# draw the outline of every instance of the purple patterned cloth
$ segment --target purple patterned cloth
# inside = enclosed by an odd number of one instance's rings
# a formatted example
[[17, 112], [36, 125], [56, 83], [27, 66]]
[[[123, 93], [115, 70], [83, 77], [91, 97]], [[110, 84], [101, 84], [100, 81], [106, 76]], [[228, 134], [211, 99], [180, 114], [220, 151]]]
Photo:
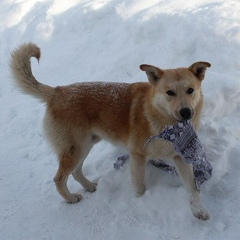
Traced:
[[[150, 143], [153, 139], [163, 139], [172, 142], [176, 151], [186, 162], [193, 165], [193, 170], [194, 172], [197, 189], [199, 189], [202, 183], [210, 178], [212, 174], [212, 169], [211, 165], [207, 160], [205, 152], [201, 143], [190, 121], [185, 121], [183, 122], [179, 122], [177, 125], [165, 127], [163, 131], [157, 136], [153, 136], [147, 141], [145, 145]], [[162, 160], [149, 160], [154, 166], [159, 168], [172, 174], [177, 175], [177, 172], [175, 168], [168, 165]], [[130, 157], [126, 154], [125, 156], [118, 158], [117, 162], [113, 165], [115, 169], [119, 169], [126, 161]]]
[[[159, 160], [149, 160], [149, 164], [150, 163], [156, 167], [161, 169], [162, 170], [174, 175], [178, 176], [178, 174], [175, 168], [175, 167], [170, 166], [167, 164], [162, 160], [158, 159]], [[124, 155], [120, 157], [119, 156], [116, 162], [114, 164], [114, 168], [117, 170], [121, 168], [126, 162], [129, 158], [129, 155]]]

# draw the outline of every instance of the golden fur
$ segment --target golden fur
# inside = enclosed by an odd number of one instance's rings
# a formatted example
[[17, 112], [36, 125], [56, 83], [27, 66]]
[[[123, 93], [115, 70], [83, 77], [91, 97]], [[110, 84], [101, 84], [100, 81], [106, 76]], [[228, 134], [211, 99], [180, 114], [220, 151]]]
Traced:
[[203, 105], [203, 97], [201, 89], [201, 83], [204, 77], [206, 69], [210, 64], [206, 62], [197, 62], [186, 68], [163, 70], [153, 66], [144, 64], [139, 67], [146, 72], [149, 83], [138, 82], [133, 84], [121, 83], [104, 83], [96, 82], [78, 83], [66, 86], [51, 87], [38, 82], [32, 74], [30, 57], [40, 58], [40, 49], [35, 45], [30, 43], [21, 46], [12, 53], [11, 69], [16, 82], [23, 91], [38, 98], [47, 104], [44, 122], [47, 137], [58, 155], [59, 163], [59, 168], [54, 179], [58, 191], [67, 202], [75, 203], [81, 200], [82, 195], [70, 193], [67, 186], [67, 181], [70, 174], [90, 192], [96, 191], [96, 185], [85, 178], [82, 172], [82, 167], [84, 160], [95, 143], [103, 139], [107, 140], [115, 144], [121, 144], [128, 148], [130, 154], [132, 178], [137, 194], [142, 195], [145, 190], [145, 166], [149, 159], [172, 159], [184, 184], [190, 193], [191, 208], [194, 215], [199, 218], [204, 220], [209, 218], [209, 214], [201, 202], [200, 194], [196, 189], [192, 167], [181, 159], [171, 144], [163, 140], [155, 141], [144, 147], [145, 142], [152, 136], [161, 132], [164, 126], [176, 124], [180, 120], [191, 119], [196, 129], [198, 129]]

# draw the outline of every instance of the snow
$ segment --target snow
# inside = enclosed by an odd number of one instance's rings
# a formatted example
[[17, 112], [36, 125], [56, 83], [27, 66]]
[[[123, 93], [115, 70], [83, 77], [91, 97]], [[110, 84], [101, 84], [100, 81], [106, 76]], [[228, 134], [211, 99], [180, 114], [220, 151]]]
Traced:
[[[236, 0], [197, 0], [193, 1], [173, 0], [132, 1], [128, 0], [70, 0], [66, 1], [48, 0], [1, 0], [0, 5], [0, 75], [1, 79], [0, 96], [0, 135], [1, 141], [0, 182], [1, 188], [0, 211], [0, 239], [96, 239], [100, 240], [113, 239], [143, 239], [185, 239], [239, 239], [240, 211], [239, 207], [240, 197], [240, 123], [240, 2]], [[90, 180], [99, 182], [96, 193], [88, 193], [71, 177], [69, 181], [69, 188], [73, 191], [81, 193], [85, 198], [76, 205], [68, 205], [59, 195], [52, 180], [57, 169], [57, 159], [43, 135], [42, 124], [45, 106], [33, 98], [23, 94], [14, 86], [9, 69], [10, 52], [21, 44], [31, 41], [35, 43], [42, 49], [42, 57], [39, 64], [33, 59], [33, 72], [41, 82], [53, 86], [70, 84], [76, 82], [102, 81], [131, 83], [137, 81], [147, 81], [145, 74], [139, 69], [139, 65], [144, 63], [158, 66], [164, 69], [191, 65], [194, 61], [208, 61], [213, 65], [207, 71], [203, 86], [205, 104], [202, 125], [199, 135], [206, 149], [208, 158], [213, 167], [213, 177], [202, 186], [202, 194], [204, 202], [211, 214], [211, 219], [205, 222], [197, 219], [192, 215], [188, 202], [188, 196], [178, 177], [169, 175], [149, 164], [146, 178], [147, 190], [143, 197], [136, 198], [131, 181], [129, 162], [118, 172], [113, 167], [115, 160], [126, 153], [123, 149], [114, 147], [106, 142], [97, 143], [89, 155], [84, 166], [84, 173]]]

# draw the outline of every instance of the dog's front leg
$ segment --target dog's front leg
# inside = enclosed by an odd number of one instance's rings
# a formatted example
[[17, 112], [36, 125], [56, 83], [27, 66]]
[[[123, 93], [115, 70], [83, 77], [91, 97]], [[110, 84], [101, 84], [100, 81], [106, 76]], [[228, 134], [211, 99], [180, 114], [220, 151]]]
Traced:
[[210, 216], [207, 210], [202, 203], [200, 193], [197, 189], [194, 176], [193, 169], [191, 165], [183, 161], [181, 157], [177, 154], [174, 158], [174, 160], [177, 170], [178, 174], [179, 174], [182, 181], [186, 187], [190, 194], [190, 199], [191, 209], [194, 216], [202, 220], [208, 220]]
[[144, 194], [146, 188], [145, 185], [145, 173], [146, 161], [144, 156], [140, 154], [136, 153], [131, 153], [130, 157], [131, 169], [132, 178], [133, 184], [135, 188], [138, 197]]

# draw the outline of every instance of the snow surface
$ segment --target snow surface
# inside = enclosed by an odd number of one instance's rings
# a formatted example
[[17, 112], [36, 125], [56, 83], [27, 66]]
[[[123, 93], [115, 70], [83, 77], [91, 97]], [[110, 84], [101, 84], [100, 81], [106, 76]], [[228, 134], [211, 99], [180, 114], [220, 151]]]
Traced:
[[[1, 140], [0, 157], [0, 239], [62, 239], [105, 240], [109, 239], [122, 240], [136, 239], [141, 240], [190, 239], [239, 239], [240, 233], [240, 173], [240, 48], [240, 0], [196, 0], [192, 1], [170, 0], [70, 0], [66, 1], [48, 0], [0, 0], [0, 75], [1, 79], [0, 96], [0, 136]], [[139, 70], [139, 65], [144, 63], [156, 65], [164, 69], [189, 65], [198, 60], [209, 61], [213, 65], [207, 72], [203, 85], [205, 104], [201, 130], [199, 135], [206, 148], [208, 157], [214, 169], [212, 179], [204, 184], [202, 192], [204, 202], [211, 214], [211, 220], [204, 222], [197, 219], [192, 215], [188, 202], [188, 196], [178, 177], [169, 175], [150, 165], [147, 168], [147, 191], [142, 197], [136, 198], [131, 182], [129, 162], [120, 172], [114, 169], [113, 164], [117, 158], [126, 152], [105, 142], [98, 143], [90, 153], [84, 166], [84, 172], [89, 179], [98, 182], [98, 190], [92, 194], [85, 192], [77, 182], [70, 178], [68, 187], [74, 192], [80, 192], [85, 198], [76, 205], [68, 205], [59, 195], [52, 180], [56, 172], [58, 163], [43, 134], [42, 123], [45, 107], [34, 98], [21, 94], [14, 85], [9, 70], [10, 52], [19, 45], [30, 41], [36, 43], [43, 50], [40, 64], [33, 60], [33, 71], [40, 81], [51, 86], [64, 85], [76, 82], [90, 81], [131, 82], [147, 80], [145, 74]]]

